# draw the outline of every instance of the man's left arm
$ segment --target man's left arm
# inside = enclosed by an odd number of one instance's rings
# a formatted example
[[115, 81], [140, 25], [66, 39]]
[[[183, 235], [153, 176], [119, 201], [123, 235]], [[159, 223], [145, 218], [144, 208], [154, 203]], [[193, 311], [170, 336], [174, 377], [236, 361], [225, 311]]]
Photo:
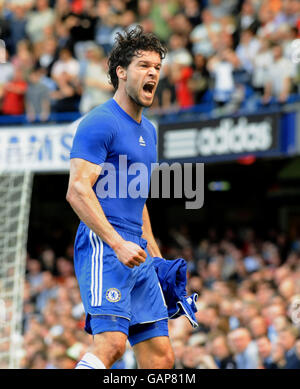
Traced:
[[146, 204], [144, 205], [143, 214], [143, 224], [142, 228], [143, 232], [142, 237], [147, 240], [147, 247], [149, 254], [153, 257], [162, 257], [160, 250], [155, 240], [152, 230], [151, 223], [148, 210]]

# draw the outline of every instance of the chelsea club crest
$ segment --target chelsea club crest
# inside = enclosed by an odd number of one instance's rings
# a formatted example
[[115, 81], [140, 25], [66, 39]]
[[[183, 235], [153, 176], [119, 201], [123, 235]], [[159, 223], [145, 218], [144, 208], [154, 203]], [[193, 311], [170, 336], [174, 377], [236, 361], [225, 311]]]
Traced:
[[106, 299], [109, 301], [114, 303], [119, 301], [121, 298], [121, 293], [118, 289], [114, 288], [111, 288], [107, 290], [106, 295]]

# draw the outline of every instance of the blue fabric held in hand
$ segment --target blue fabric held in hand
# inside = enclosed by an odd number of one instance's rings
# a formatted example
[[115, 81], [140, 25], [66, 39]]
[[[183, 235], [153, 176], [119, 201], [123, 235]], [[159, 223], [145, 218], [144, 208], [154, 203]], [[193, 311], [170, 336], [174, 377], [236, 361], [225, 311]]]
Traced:
[[168, 310], [168, 315], [170, 319], [174, 319], [182, 315], [186, 316], [194, 328], [198, 327], [195, 315], [197, 311], [196, 303], [198, 296], [197, 292], [190, 296], [187, 296], [186, 288], [187, 278], [186, 274], [187, 270], [187, 266], [186, 262], [182, 257], [174, 260], [168, 260], [158, 257], [154, 257], [153, 264], [158, 276], [159, 281], [161, 285]]

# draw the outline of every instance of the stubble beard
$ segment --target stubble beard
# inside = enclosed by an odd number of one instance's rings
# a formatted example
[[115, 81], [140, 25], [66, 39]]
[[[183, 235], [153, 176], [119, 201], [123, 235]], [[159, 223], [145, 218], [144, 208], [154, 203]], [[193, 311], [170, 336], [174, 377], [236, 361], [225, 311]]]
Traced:
[[144, 108], [149, 108], [153, 103], [153, 98], [149, 104], [144, 104], [139, 97], [137, 91], [133, 89], [129, 88], [126, 88], [126, 91], [129, 98], [138, 106]]

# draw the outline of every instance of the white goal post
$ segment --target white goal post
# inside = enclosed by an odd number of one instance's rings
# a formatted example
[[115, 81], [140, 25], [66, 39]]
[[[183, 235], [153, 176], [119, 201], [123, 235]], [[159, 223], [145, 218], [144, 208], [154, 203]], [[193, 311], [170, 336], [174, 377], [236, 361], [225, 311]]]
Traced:
[[0, 368], [18, 368], [22, 349], [22, 324], [23, 298], [25, 267], [27, 236], [32, 186], [33, 173], [29, 172], [20, 173], [0, 173]]

